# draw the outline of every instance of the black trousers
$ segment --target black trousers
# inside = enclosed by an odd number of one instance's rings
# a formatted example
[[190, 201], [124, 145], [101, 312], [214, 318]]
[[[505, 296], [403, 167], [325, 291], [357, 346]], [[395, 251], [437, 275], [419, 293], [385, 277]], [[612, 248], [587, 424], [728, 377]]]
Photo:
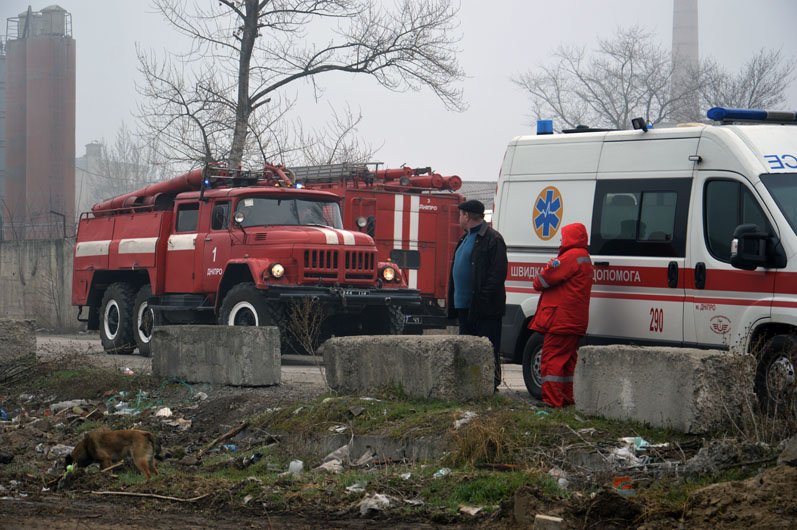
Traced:
[[459, 334], [484, 337], [488, 338], [493, 347], [495, 366], [494, 385], [497, 389], [502, 379], [499, 348], [501, 336], [501, 319], [483, 319], [470, 322], [468, 318], [469, 314], [469, 309], [458, 309]]

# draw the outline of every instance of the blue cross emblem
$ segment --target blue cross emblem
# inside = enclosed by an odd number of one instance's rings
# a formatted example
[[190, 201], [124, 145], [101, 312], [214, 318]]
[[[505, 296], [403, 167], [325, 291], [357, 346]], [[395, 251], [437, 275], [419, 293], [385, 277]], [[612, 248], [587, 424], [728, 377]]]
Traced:
[[554, 194], [555, 188], [547, 188], [537, 198], [534, 221], [535, 232], [543, 239], [549, 239], [558, 229], [561, 219], [562, 200], [558, 193]]

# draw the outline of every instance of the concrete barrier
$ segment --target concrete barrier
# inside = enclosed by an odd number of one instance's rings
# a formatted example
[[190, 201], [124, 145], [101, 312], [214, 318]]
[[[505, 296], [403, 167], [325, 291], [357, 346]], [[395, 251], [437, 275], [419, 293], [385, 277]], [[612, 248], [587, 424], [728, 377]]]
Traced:
[[680, 348], [665, 348], [614, 345], [610, 346], [586, 346], [579, 349], [574, 382], [574, 395], [577, 411], [585, 414], [623, 420], [633, 420], [656, 427], [669, 428], [688, 433], [704, 433], [729, 425], [748, 409], [747, 404], [753, 401], [752, 373], [747, 367], [747, 360], [744, 356], [723, 351]]
[[0, 366], [14, 364], [21, 361], [26, 362], [35, 362], [36, 344], [35, 326], [33, 321], [27, 320], [0, 319]]
[[152, 371], [155, 376], [168, 379], [236, 386], [266, 386], [279, 384], [281, 380], [281, 364], [279, 332], [277, 327], [187, 326], [159, 326], [154, 329], [152, 339]]
[[361, 336], [333, 338], [325, 342], [320, 349], [324, 359], [327, 382], [331, 388], [339, 392], [355, 394], [369, 393], [390, 386], [400, 386], [410, 398], [453, 400], [473, 400], [493, 395], [494, 358], [490, 342], [482, 337], [437, 335], [439, 336]]

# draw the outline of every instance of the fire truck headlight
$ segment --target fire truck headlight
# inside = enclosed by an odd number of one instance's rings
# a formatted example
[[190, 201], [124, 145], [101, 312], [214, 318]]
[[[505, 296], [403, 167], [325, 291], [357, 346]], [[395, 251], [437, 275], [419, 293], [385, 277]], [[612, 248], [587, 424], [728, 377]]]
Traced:
[[270, 268], [270, 272], [272, 277], [276, 278], [280, 278], [284, 275], [285, 271], [284, 266], [278, 263], [274, 263]]
[[394, 280], [396, 276], [396, 273], [394, 268], [388, 266], [383, 269], [382, 270], [381, 275], [384, 280], [390, 282]]
[[367, 220], [366, 217], [359, 217], [356, 219], [356, 223], [359, 228], [365, 228], [367, 224]]

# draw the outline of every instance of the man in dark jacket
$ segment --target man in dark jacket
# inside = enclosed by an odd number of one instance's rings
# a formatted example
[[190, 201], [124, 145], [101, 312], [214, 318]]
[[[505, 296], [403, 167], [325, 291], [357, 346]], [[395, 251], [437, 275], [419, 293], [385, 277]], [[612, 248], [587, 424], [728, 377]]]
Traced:
[[581, 337], [585, 335], [588, 324], [591, 288], [593, 283], [593, 267], [588, 251], [588, 236], [585, 226], [579, 222], [562, 227], [562, 242], [557, 257], [549, 262], [535, 278], [533, 284], [535, 289], [542, 292], [535, 315], [530, 325], [531, 329], [544, 334], [541, 363], [542, 400], [553, 407], [561, 407], [573, 404], [573, 377], [576, 364], [578, 343]]
[[484, 222], [484, 205], [478, 200], [470, 200], [462, 203], [458, 207], [460, 211], [459, 222], [465, 233], [457, 245], [451, 268], [448, 286], [448, 306], [449, 318], [458, 318], [460, 335], [470, 335], [487, 337], [492, 344], [495, 358], [494, 384], [496, 389], [502, 381], [499, 350], [502, 317], [505, 312], [506, 294], [504, 284], [507, 272], [507, 258], [506, 247], [501, 235]]

